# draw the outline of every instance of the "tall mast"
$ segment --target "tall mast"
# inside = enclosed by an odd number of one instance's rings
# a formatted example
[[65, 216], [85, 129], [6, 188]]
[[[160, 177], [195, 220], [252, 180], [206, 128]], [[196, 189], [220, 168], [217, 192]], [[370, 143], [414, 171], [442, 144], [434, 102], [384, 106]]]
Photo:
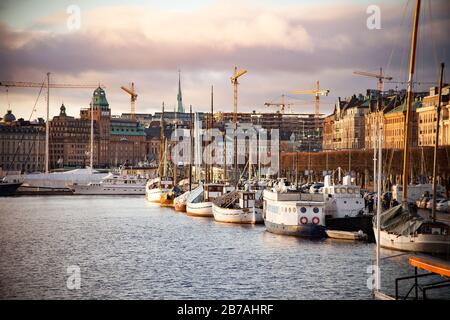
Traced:
[[160, 150], [159, 169], [159, 174], [160, 180], [159, 184], [161, 185], [161, 181], [163, 177], [163, 165], [164, 147], [164, 125], [165, 127], [164, 120], [164, 101], [162, 104], [162, 110], [160, 122]]
[[[213, 135], [212, 132], [214, 125], [214, 99], [213, 86], [211, 86], [211, 116], [210, 123], [211, 139]], [[211, 161], [210, 168], [209, 178], [210, 182], [213, 182], [214, 178], [213, 161]], [[212, 153], [210, 156], [212, 157]]]
[[49, 173], [49, 121], [50, 95], [50, 72], [48, 72], [47, 75], [47, 99], [46, 120], [46, 128], [45, 147], [45, 173]]
[[189, 171], [189, 191], [193, 190], [192, 189], [192, 168], [193, 158], [194, 146], [193, 127], [194, 123], [192, 111], [192, 105], [190, 105], [190, 152]]
[[436, 124], [435, 143], [434, 148], [433, 171], [433, 195], [432, 202], [433, 200], [432, 207], [432, 218], [434, 222], [436, 218], [436, 208], [437, 178], [436, 180], [437, 172], [437, 155], [439, 143], [440, 116], [441, 110], [442, 97], [443, 77], [444, 67], [444, 63], [441, 63], [440, 76], [439, 88], [438, 99], [438, 103], [436, 112], [437, 114], [436, 119]]
[[409, 152], [411, 132], [412, 105], [413, 95], [413, 81], [415, 61], [417, 40], [419, 18], [420, 14], [420, 6], [421, 0], [416, 0], [416, 4], [414, 18], [414, 23], [412, 35], [411, 46], [410, 60], [408, 85], [407, 92], [407, 99], [406, 112], [404, 132], [404, 146], [403, 163], [402, 200], [402, 204], [403, 208], [407, 208], [407, 191], [409, 176], [409, 164], [410, 156]]
[[94, 95], [93, 93], [90, 111], [90, 119], [91, 117], [90, 126], [90, 168], [89, 170], [92, 175], [93, 165], [93, 159], [94, 139], [94, 114], [93, 110], [94, 106]]

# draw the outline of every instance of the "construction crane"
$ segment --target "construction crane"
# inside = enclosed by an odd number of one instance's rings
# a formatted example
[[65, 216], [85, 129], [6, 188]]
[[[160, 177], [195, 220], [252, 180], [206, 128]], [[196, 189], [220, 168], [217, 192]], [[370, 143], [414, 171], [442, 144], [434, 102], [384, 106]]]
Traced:
[[[239, 67], [235, 66], [233, 75], [230, 79], [234, 87], [233, 116], [234, 132], [236, 132], [237, 126], [237, 113], [238, 93], [238, 78], [242, 76], [247, 73], [247, 70], [239, 70], [238, 72], [238, 68]], [[235, 171], [236, 177], [235, 176], [236, 187], [239, 180], [238, 166], [237, 161], [237, 139], [235, 135], [234, 140], [234, 159]]]
[[285, 100], [285, 96], [284, 93], [281, 97], [281, 102], [266, 102], [263, 104], [267, 107], [275, 106], [280, 108], [280, 113], [284, 114], [285, 112], [285, 108], [288, 107], [290, 108], [293, 104], [294, 103], [286, 103]]
[[365, 71], [354, 71], [353, 74], [370, 77], [376, 78], [378, 79], [377, 86], [377, 91], [378, 89], [381, 93], [384, 89], [384, 80], [388, 80], [389, 81], [393, 79], [393, 78], [389, 76], [383, 75], [382, 68], [380, 68], [380, 72], [379, 74], [367, 72]]
[[319, 85], [319, 81], [317, 80], [315, 85], [315, 89], [303, 90], [299, 90], [293, 91], [290, 93], [297, 94], [310, 94], [315, 95], [315, 108], [314, 112], [317, 119], [320, 115], [320, 96], [328, 96], [329, 91], [331, 90], [325, 89], [320, 89]]
[[138, 95], [137, 94], [134, 87], [134, 82], [131, 83], [131, 88], [128, 88], [124, 86], [121, 86], [121, 89], [128, 93], [130, 95], [131, 99], [131, 119], [134, 120], [135, 120], [135, 111], [136, 111], [135, 107], [135, 103]]
[[[45, 88], [47, 89], [47, 99], [46, 122], [46, 129], [45, 152], [45, 172], [48, 173], [49, 171], [49, 119], [50, 97], [50, 88], [74, 88], [72, 89], [87, 88], [95, 89], [99, 87], [105, 88], [101, 85], [73, 84], [59, 84], [50, 82], [50, 73], [46, 73], [46, 81], [40, 83], [36, 82], [12, 81], [0, 81], [0, 87], [2, 86], [8, 88], [10, 87]], [[91, 156], [90, 163], [91, 169], [93, 164], [93, 119], [91, 119]]]

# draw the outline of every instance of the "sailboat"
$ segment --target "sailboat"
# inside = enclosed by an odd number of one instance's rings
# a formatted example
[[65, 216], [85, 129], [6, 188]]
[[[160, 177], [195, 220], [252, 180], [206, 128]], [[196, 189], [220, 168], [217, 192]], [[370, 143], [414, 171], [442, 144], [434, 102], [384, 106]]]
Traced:
[[149, 202], [156, 203], [160, 204], [162, 194], [170, 191], [173, 187], [173, 180], [167, 176], [167, 139], [165, 139], [165, 134], [164, 130], [165, 126], [164, 117], [164, 101], [162, 107], [162, 111], [160, 123], [160, 147], [159, 172], [159, 176], [156, 178], [148, 180], [146, 186], [145, 190], [146, 198]]
[[[373, 227], [376, 240], [379, 246], [396, 250], [418, 252], [433, 254], [450, 254], [450, 240], [449, 225], [436, 221], [435, 216], [430, 220], [424, 218], [412, 210], [411, 206], [408, 206], [407, 197], [409, 169], [409, 148], [411, 132], [412, 104], [413, 94], [412, 90], [419, 18], [420, 12], [420, 0], [416, 0], [416, 5], [414, 19], [414, 26], [412, 36], [411, 55], [409, 71], [409, 79], [408, 83], [405, 127], [404, 148], [402, 199], [402, 204], [389, 209], [379, 215], [378, 220], [375, 216]], [[439, 118], [439, 110], [441, 103], [442, 80], [443, 74], [443, 66], [442, 64], [438, 109], [438, 120]], [[436, 136], [435, 145], [435, 162], [436, 162], [438, 138]], [[434, 186], [436, 182], [436, 173], [434, 170], [433, 174]], [[436, 124], [439, 128], [439, 119]], [[378, 200], [378, 206], [380, 206], [380, 200]], [[379, 186], [382, 181], [378, 181]]]

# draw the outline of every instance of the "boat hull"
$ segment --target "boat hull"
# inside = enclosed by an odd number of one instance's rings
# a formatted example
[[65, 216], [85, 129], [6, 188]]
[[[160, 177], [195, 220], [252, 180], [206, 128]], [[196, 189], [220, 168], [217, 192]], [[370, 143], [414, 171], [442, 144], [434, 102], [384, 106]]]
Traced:
[[151, 189], [147, 191], [146, 192], [146, 198], [149, 202], [156, 203], [160, 203], [162, 194], [169, 191], [170, 190], [166, 190], [159, 188], [154, 188], [156, 189]]
[[[438, 235], [420, 234], [413, 236], [408, 236], [398, 235], [384, 231], [380, 231], [380, 246], [384, 248], [396, 250], [400, 251], [415, 252], [444, 255], [450, 254], [450, 235]], [[376, 238], [378, 237], [376, 227], [373, 231]]]
[[113, 186], [115, 187], [109, 186], [86, 186], [79, 185], [71, 187], [74, 195], [145, 195], [145, 186], [139, 187], [131, 187]]
[[21, 183], [1, 183], [0, 186], [0, 196], [10, 196], [15, 194], [17, 190], [21, 185]]
[[180, 212], [186, 212], [186, 204], [179, 203], [175, 203], [177, 204], [174, 204], [174, 207], [175, 211]]
[[248, 224], [254, 224], [263, 223], [262, 209], [256, 208], [249, 208], [248, 210], [240, 209], [236, 209], [222, 208], [214, 204], [213, 203], [212, 209], [215, 220], [219, 222], [229, 223]]
[[186, 206], [186, 211], [187, 215], [191, 216], [204, 217], [212, 217], [214, 216], [212, 210], [212, 202], [208, 202], [190, 203], [188, 202]]
[[319, 238], [326, 237], [325, 227], [321, 225], [310, 224], [300, 225], [287, 225], [274, 223], [266, 220], [264, 221], [267, 231], [272, 233], [277, 234], [307, 238]]

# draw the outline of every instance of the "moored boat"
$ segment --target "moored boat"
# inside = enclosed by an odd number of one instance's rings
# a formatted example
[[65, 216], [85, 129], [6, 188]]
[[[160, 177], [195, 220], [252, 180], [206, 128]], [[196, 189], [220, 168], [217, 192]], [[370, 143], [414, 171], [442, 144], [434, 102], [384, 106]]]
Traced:
[[263, 217], [267, 231], [278, 234], [288, 235], [301, 237], [314, 238], [325, 237], [325, 220], [323, 196], [319, 194], [302, 193], [297, 191], [289, 191], [286, 189], [276, 190], [264, 190], [263, 196], [264, 202]]
[[215, 183], [208, 184], [200, 184], [196, 189], [192, 190], [187, 199], [186, 209], [186, 213], [191, 216], [206, 217], [213, 217], [212, 206], [212, 201], [216, 198], [222, 195], [226, 192], [226, 188], [225, 184]]
[[0, 196], [10, 196], [15, 194], [17, 190], [22, 184], [22, 182], [15, 181], [7, 182], [3, 180], [0, 180]]
[[117, 175], [110, 173], [104, 178], [98, 182], [90, 182], [86, 184], [81, 184], [75, 183], [67, 186], [72, 190], [74, 195], [141, 195], [145, 194], [145, 188], [147, 179], [136, 176], [125, 176]]
[[218, 197], [213, 201], [212, 210], [215, 220], [219, 222], [248, 224], [252, 224], [263, 223], [262, 210], [262, 202], [256, 199], [257, 192], [249, 190], [239, 190], [237, 191], [233, 191]]
[[156, 179], [151, 179], [147, 181], [145, 188], [145, 192], [146, 198], [149, 202], [161, 204], [161, 198], [162, 194], [170, 191], [173, 187], [173, 181], [168, 179], [166, 180], [162, 180], [159, 178], [154, 178]]

